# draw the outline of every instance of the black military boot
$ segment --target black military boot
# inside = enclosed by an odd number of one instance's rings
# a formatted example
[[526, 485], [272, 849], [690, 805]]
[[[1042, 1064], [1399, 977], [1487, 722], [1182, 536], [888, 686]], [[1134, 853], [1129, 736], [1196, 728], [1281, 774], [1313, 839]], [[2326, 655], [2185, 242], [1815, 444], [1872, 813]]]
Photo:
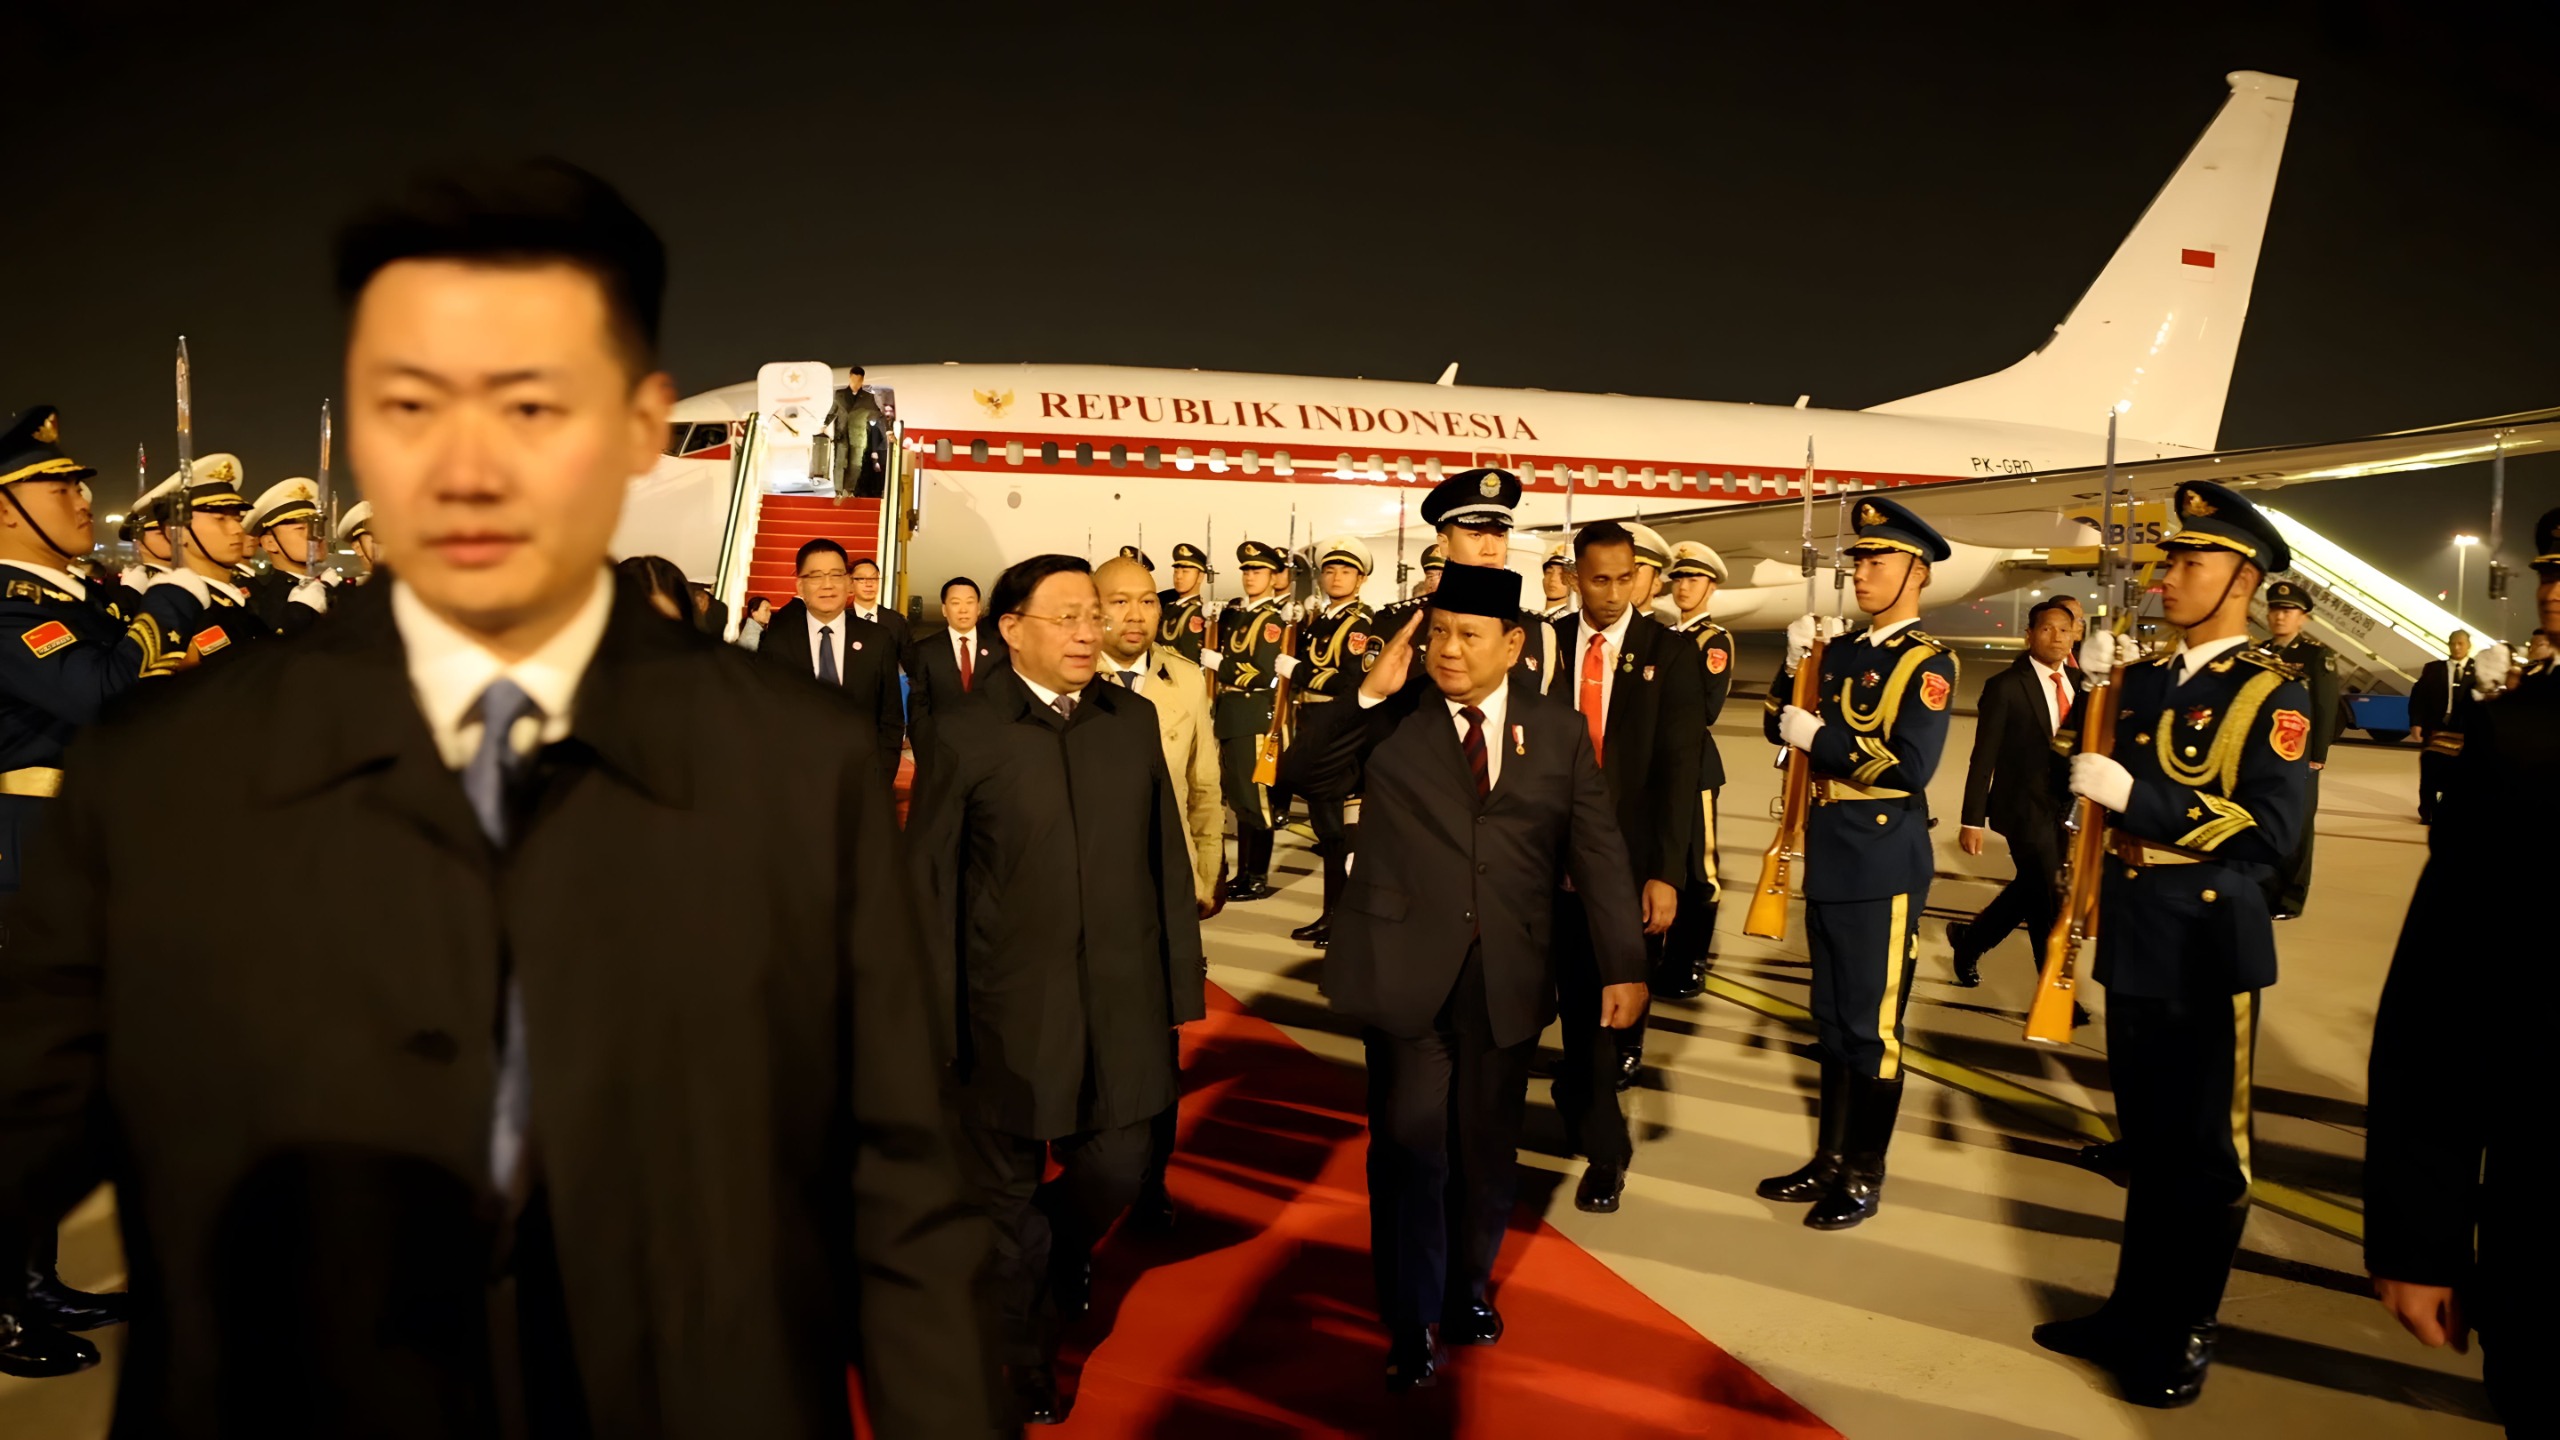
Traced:
[[82, 1291], [65, 1284], [58, 1275], [59, 1232], [55, 1227], [38, 1226], [27, 1258], [24, 1300], [17, 1309], [21, 1319], [29, 1323], [54, 1326], [64, 1330], [87, 1331], [124, 1323], [129, 1317], [129, 1298], [123, 1293], [100, 1294]]
[[1817, 1200], [1827, 1191], [1841, 1164], [1850, 1118], [1850, 1100], [1845, 1067], [1826, 1059], [1821, 1063], [1817, 1123], [1817, 1145], [1812, 1159], [1804, 1166], [1788, 1174], [1759, 1181], [1755, 1192], [1762, 1198], [1785, 1203], [1807, 1203]]
[[1273, 844], [1272, 831], [1242, 831], [1238, 843], [1237, 873], [1226, 897], [1230, 903], [1257, 901], [1275, 893], [1266, 880]]
[[1338, 842], [1325, 845], [1323, 858], [1322, 909], [1316, 920], [1290, 931], [1290, 938], [1309, 943], [1318, 948], [1326, 948], [1329, 944], [1330, 924], [1340, 895], [1347, 882], [1345, 857], [1335, 852], [1340, 848]]
[[88, 1341], [58, 1328], [13, 1314], [10, 1310], [0, 1309], [0, 1374], [20, 1378], [50, 1378], [76, 1373], [99, 1364], [100, 1354]]
[[1903, 1092], [1903, 1081], [1898, 1078], [1889, 1081], [1860, 1076], [1850, 1080], [1853, 1095], [1846, 1153], [1830, 1186], [1807, 1214], [1804, 1224], [1819, 1231], [1851, 1228], [1878, 1212], [1886, 1158]]
[[2245, 1229], [2249, 1206], [2245, 1202], [2193, 1216], [2179, 1227], [2180, 1241], [2161, 1253], [2167, 1271], [2158, 1280], [2161, 1319], [2126, 1342], [2113, 1365], [2124, 1400], [2151, 1408], [2182, 1408], [2199, 1398], [2215, 1352], [2218, 1336], [2218, 1308]]

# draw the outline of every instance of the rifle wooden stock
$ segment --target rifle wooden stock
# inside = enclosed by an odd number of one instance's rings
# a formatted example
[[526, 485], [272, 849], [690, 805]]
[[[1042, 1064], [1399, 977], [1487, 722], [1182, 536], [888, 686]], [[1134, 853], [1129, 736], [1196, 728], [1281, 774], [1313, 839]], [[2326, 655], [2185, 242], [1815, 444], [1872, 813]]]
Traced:
[[[1788, 748], [1778, 829], [1764, 857], [1760, 879], [1745, 918], [1745, 935], [1781, 941], [1786, 935], [1790, 881], [1793, 863], [1802, 859], [1812, 777], [1808, 753]], [[1818, 638], [1794, 674], [1792, 704], [1809, 712], [1819, 709], [1821, 666], [1826, 642]]]
[[[1253, 783], [1267, 786], [1274, 785], [1293, 693], [1292, 681], [1285, 676], [1276, 683], [1273, 717], [1268, 731], [1257, 743]], [[1295, 658], [1298, 622], [1290, 621], [1284, 627], [1282, 656]]]
[[[2095, 943], [2099, 932], [2099, 894], [2105, 856], [2107, 810], [2089, 798], [2075, 797], [2062, 886], [2064, 898], [2052, 930], [2046, 938], [2043, 963], [2023, 1034], [2029, 1042], [2065, 1046], [2072, 1043], [2077, 964], [2082, 946]], [[2080, 753], [2111, 754], [2115, 714], [2110, 677], [2094, 680], [2080, 701]]]

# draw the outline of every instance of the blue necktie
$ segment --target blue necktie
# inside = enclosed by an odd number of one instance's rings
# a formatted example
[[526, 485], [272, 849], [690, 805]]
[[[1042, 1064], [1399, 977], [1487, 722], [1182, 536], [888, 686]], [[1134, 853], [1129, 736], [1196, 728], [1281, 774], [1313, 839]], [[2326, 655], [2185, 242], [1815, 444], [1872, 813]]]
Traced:
[[[509, 740], [518, 721], [539, 713], [539, 708], [514, 681], [501, 676], [484, 691], [477, 708], [483, 727], [478, 747], [461, 774], [465, 791], [484, 832], [493, 844], [503, 848], [509, 840], [508, 792], [526, 765]], [[498, 1189], [512, 1192], [521, 1166], [529, 1120], [529, 1077], [525, 1045], [525, 1025], [520, 985], [511, 973], [506, 984], [490, 1145], [491, 1176]]]
[[833, 685], [840, 685], [840, 678], [831, 637], [832, 626], [822, 626], [819, 632], [820, 641], [818, 654], [817, 677], [821, 682]]

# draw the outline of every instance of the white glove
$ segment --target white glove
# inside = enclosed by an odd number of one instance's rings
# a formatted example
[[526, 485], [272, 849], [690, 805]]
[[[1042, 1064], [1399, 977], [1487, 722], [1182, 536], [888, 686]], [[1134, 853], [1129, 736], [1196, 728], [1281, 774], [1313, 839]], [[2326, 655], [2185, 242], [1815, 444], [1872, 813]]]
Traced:
[[1823, 726], [1824, 722], [1819, 715], [1789, 704], [1781, 710], [1778, 721], [1780, 737], [1786, 745], [1809, 752], [1814, 736]]
[[1199, 658], [1199, 663], [1204, 670], [1213, 674], [1218, 671], [1223, 658], [1221, 652], [1204, 650]]
[[288, 594], [289, 603], [299, 604], [322, 614], [327, 612], [329, 597], [327, 584], [319, 578], [311, 578], [298, 583]]
[[1789, 670], [1797, 669], [1810, 654], [1811, 647], [1818, 633], [1818, 618], [1808, 614], [1791, 622], [1786, 631], [1787, 648], [1786, 665]]
[[2073, 795], [2089, 798], [2112, 812], [2123, 813], [2129, 808], [2133, 781], [2129, 771], [2111, 756], [2084, 752], [2071, 756], [2068, 787]]
[[2103, 629], [2092, 629], [2079, 646], [2080, 667], [2093, 681], [2110, 676], [2119, 663], [2134, 658], [2135, 648], [2128, 638], [2120, 638], [2111, 631]]
[[2474, 658], [2475, 698], [2486, 699], [2504, 688], [2512, 669], [2512, 653], [2505, 644], [2492, 644]]
[[1301, 663], [1296, 657], [1283, 653], [1277, 659], [1275, 670], [1281, 680], [1291, 680], [1301, 667]]
[[211, 606], [211, 593], [209, 585], [204, 577], [189, 570], [178, 569], [155, 572], [142, 587], [146, 592], [164, 587], [176, 587], [195, 598], [200, 605]]
[[154, 572], [144, 565], [136, 563], [124, 567], [119, 576], [120, 581], [126, 588], [138, 591], [147, 590]]

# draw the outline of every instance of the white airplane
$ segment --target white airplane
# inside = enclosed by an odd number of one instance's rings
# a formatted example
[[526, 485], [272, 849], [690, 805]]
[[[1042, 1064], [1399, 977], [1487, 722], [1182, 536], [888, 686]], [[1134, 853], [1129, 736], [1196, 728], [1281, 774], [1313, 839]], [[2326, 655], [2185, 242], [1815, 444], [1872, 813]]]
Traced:
[[[914, 530], [895, 539], [906, 592], [932, 602], [947, 575], [988, 579], [1010, 561], [1048, 550], [1102, 557], [1137, 542], [1162, 564], [1177, 539], [1205, 545], [1221, 568], [1244, 538], [1302, 547], [1341, 533], [1362, 537], [1381, 559], [1368, 598], [1389, 599], [1431, 536], [1417, 514], [1421, 495], [1448, 473], [1486, 464], [1514, 470], [1527, 483], [1513, 560], [1533, 577], [1549, 533], [1600, 518], [1643, 518], [1674, 539], [1704, 539], [1734, 568], [1713, 609], [1734, 628], [1777, 628], [1804, 611], [1800, 500], [1889, 491], [1942, 528], [1956, 553], [1933, 571], [1932, 606], [2019, 587], [2019, 568], [2061, 564], [2053, 549], [2090, 545], [2109, 415], [2131, 497], [2155, 502], [2180, 480], [2203, 476], [2258, 487], [2467, 462], [2560, 444], [2560, 410], [2319, 444], [2221, 453], [2215, 447], [2295, 94], [2294, 80], [2244, 70], [2230, 75], [2228, 101], [2073, 311], [2035, 353], [1996, 373], [1858, 411], [1458, 386], [1455, 364], [1433, 384], [1097, 366], [957, 364], [874, 367], [869, 382], [893, 395]], [[730, 446], [757, 400], [748, 383], [690, 397], [679, 406], [668, 461], [634, 486], [620, 553], [665, 553], [698, 577], [722, 570], [720, 537], [730, 501]], [[1818, 503], [1817, 541], [1828, 550], [1837, 506]]]

